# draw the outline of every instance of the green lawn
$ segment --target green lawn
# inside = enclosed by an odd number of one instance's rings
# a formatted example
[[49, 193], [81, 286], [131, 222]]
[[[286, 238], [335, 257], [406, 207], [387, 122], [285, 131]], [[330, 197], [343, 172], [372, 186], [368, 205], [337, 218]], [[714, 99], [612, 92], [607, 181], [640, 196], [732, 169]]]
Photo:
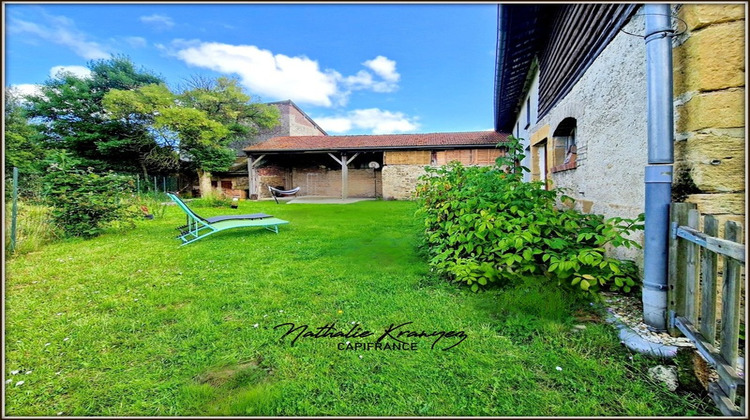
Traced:
[[[67, 240], [6, 261], [5, 304], [5, 349], [6, 415], [189, 416], [211, 415], [470, 416], [659, 416], [716, 414], [710, 401], [683, 392], [673, 393], [647, 379], [646, 370], [659, 362], [628, 353], [620, 344], [611, 325], [588, 321], [585, 331], [572, 331], [581, 309], [569, 297], [533, 282], [511, 289], [476, 294], [431, 277], [425, 260], [417, 254], [419, 224], [414, 218], [415, 203], [374, 201], [345, 205], [277, 205], [272, 202], [242, 202], [239, 209], [195, 208], [204, 216], [232, 213], [265, 212], [291, 222], [281, 226], [278, 235], [263, 229], [230, 229], [181, 248], [174, 237], [185, 216], [172, 205], [161, 219], [139, 222], [136, 229], [121, 233], [110, 232], [94, 240]], [[374, 343], [388, 325], [406, 323], [413, 331], [464, 331], [466, 340], [449, 350], [441, 350], [458, 340], [447, 336], [431, 348], [434, 338], [409, 338], [417, 350], [338, 350], [339, 343]], [[375, 334], [366, 338], [301, 338], [294, 344], [275, 326], [288, 322], [314, 329], [333, 322], [346, 332], [356, 325]]]

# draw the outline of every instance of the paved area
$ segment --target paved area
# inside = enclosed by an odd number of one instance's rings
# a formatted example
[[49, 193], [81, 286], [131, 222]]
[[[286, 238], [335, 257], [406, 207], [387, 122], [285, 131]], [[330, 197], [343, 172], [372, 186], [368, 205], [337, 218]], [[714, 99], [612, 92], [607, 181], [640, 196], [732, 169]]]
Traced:
[[335, 197], [304, 196], [306, 197], [297, 197], [287, 201], [287, 204], [348, 204], [357, 202], [362, 201], [375, 200], [375, 198], [353, 198], [343, 199]]

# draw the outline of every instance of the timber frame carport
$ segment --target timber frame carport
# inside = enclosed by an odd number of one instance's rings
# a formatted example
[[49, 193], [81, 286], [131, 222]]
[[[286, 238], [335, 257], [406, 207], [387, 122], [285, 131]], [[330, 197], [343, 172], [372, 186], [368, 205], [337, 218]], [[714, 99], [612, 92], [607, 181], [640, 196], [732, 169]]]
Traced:
[[[348, 188], [349, 164], [362, 152], [346, 151], [338, 151], [324, 152], [329, 156], [337, 163], [341, 166], [341, 198], [346, 199], [349, 195]], [[248, 153], [248, 158], [247, 162], [248, 170], [248, 183], [251, 196], [257, 189], [258, 181], [257, 169], [267, 155], [275, 153], [269, 152], [257, 155]], [[382, 152], [382, 150], [366, 150], [369, 151]]]
[[258, 167], [270, 155], [285, 155], [326, 154], [341, 166], [341, 198], [345, 199], [349, 197], [349, 166], [361, 153], [383, 153], [383, 165], [386, 165], [385, 154], [390, 151], [429, 151], [434, 152], [455, 150], [496, 149], [499, 144], [507, 141], [507, 134], [493, 131], [475, 132], [377, 135], [325, 136], [297, 136], [275, 137], [243, 149], [248, 157], [247, 161], [250, 196], [258, 192]]

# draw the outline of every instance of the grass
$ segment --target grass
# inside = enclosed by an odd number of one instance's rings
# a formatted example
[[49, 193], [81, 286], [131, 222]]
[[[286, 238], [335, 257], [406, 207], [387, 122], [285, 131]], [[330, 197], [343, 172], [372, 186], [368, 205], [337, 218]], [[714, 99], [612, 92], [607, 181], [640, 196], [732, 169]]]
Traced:
[[[629, 353], [620, 346], [613, 327], [592, 320], [584, 331], [574, 332], [573, 325], [582, 323], [580, 302], [535, 282], [507, 289], [476, 294], [432, 277], [426, 264], [416, 251], [419, 228], [413, 203], [376, 201], [344, 205], [276, 205], [272, 202], [242, 202], [238, 210], [193, 206], [202, 215], [265, 212], [290, 221], [277, 235], [262, 229], [241, 229], [223, 232], [181, 248], [174, 237], [185, 216], [174, 205], [167, 208], [162, 217], [140, 222], [135, 230], [108, 233], [92, 240], [64, 240], [6, 261], [5, 340], [6, 415], [17, 416], [159, 416], [252, 415], [275, 416], [661, 416], [717, 414], [709, 400], [686, 393], [672, 393], [647, 379], [646, 369], [660, 362]], [[293, 346], [276, 325], [290, 323], [317, 328], [332, 322], [348, 330], [354, 322], [379, 336], [389, 324], [409, 322], [415, 331], [465, 331], [467, 339], [450, 350], [430, 349], [434, 338], [412, 338], [417, 350], [338, 350], [339, 342], [374, 342], [374, 337], [357, 339], [301, 338]]]
[[[17, 204], [16, 241], [15, 254], [23, 254], [41, 249], [44, 246], [57, 240], [62, 236], [58, 229], [53, 228], [49, 223], [50, 217], [50, 207], [40, 204], [23, 200], [19, 200]], [[10, 254], [9, 253], [11, 241], [12, 211], [12, 202], [8, 200], [5, 206], [5, 243], [6, 255]]]

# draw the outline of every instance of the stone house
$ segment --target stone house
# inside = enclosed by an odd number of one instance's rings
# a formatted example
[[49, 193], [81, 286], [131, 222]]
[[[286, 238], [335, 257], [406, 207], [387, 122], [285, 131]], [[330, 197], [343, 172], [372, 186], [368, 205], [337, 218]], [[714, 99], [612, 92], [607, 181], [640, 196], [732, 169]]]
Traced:
[[[243, 149], [253, 144], [259, 143], [274, 137], [287, 136], [327, 136], [326, 132], [311, 118], [291, 100], [280, 101], [267, 103], [278, 108], [280, 112], [280, 119], [279, 124], [271, 129], [263, 130], [251, 138], [233, 143], [229, 146], [235, 150], [237, 158], [227, 172], [212, 174], [212, 187], [221, 189], [222, 193], [231, 197], [248, 198], [247, 157]], [[198, 186], [193, 186], [194, 190], [197, 194]]]
[[299, 196], [354, 197], [381, 197], [385, 199], [411, 199], [419, 176], [425, 174], [425, 166], [437, 166], [456, 160], [466, 165], [492, 165], [505, 149], [497, 146], [506, 140], [507, 135], [491, 131], [475, 132], [377, 135], [322, 136], [295, 136], [275, 137], [245, 148], [248, 158], [248, 170], [245, 174], [251, 197], [270, 197], [268, 186], [289, 189], [300, 187]]
[[[632, 4], [507, 4], [499, 6], [496, 78], [495, 130], [509, 132], [525, 141], [527, 158], [523, 165], [532, 168], [528, 179], [545, 180], [549, 185], [566, 188], [580, 210], [609, 216], [634, 217], [643, 212], [645, 204], [644, 169], [648, 161], [647, 78], [644, 5]], [[696, 202], [700, 213], [717, 215], [722, 226], [725, 220], [745, 221], [745, 56], [745, 4], [686, 4], [671, 6], [675, 33], [672, 38], [674, 139], [673, 201]], [[617, 250], [618, 256], [642, 261], [643, 256], [636, 250]]]

